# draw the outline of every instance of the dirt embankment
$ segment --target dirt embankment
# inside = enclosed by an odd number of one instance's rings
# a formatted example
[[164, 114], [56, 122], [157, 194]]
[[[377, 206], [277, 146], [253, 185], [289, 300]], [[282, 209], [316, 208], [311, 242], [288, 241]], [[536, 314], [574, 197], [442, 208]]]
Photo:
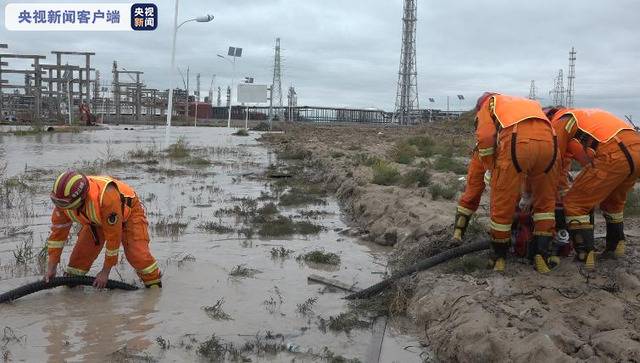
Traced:
[[[468, 362], [505, 361], [548, 361], [561, 362], [640, 361], [640, 258], [635, 237], [628, 239], [627, 256], [619, 261], [600, 261], [596, 272], [585, 272], [569, 259], [565, 259], [559, 269], [546, 276], [537, 275], [525, 261], [510, 258], [505, 275], [498, 275], [484, 269], [485, 254], [462, 259], [419, 274], [412, 279], [413, 295], [408, 302], [406, 311], [423, 333], [424, 339], [440, 360]], [[450, 199], [451, 190], [459, 191], [463, 185], [458, 164], [470, 149], [470, 126], [468, 120], [454, 126], [434, 125], [424, 128], [396, 128], [353, 126], [295, 126], [286, 128], [285, 134], [264, 136], [264, 140], [275, 148], [282, 159], [304, 160], [306, 174], [310, 181], [323, 183], [336, 193], [352, 223], [354, 233], [377, 243], [396, 247], [392, 266], [405, 265], [450, 247], [449, 235], [455, 211], [455, 197]], [[423, 144], [409, 139], [428, 135], [436, 142], [425, 153]], [[627, 231], [638, 236], [638, 218], [628, 218]], [[411, 158], [404, 158], [406, 143], [412, 145]], [[481, 221], [486, 219], [486, 207], [477, 212]], [[600, 219], [597, 223], [601, 231], [603, 223]]]

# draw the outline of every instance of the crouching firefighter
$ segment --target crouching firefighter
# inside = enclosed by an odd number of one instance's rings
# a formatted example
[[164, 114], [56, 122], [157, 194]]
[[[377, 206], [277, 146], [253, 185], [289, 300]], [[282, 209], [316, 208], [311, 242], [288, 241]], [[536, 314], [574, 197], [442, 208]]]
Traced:
[[485, 93], [478, 100], [476, 107], [478, 123], [476, 134], [478, 145], [478, 152], [485, 169], [491, 172], [490, 194], [491, 234], [494, 255], [490, 261], [495, 271], [504, 271], [506, 256], [511, 243], [511, 229], [515, 210], [522, 191], [523, 180], [527, 179], [531, 187], [534, 228], [534, 265], [536, 270], [542, 274], [550, 271], [549, 265], [550, 251], [555, 225], [555, 201], [557, 178], [557, 142], [550, 122], [536, 101], [494, 93]]
[[123, 182], [107, 176], [86, 176], [71, 169], [61, 174], [55, 181], [50, 197], [55, 206], [52, 215], [51, 232], [47, 242], [48, 250], [48, 268], [44, 277], [46, 281], [55, 276], [65, 242], [68, 238], [73, 221], [82, 225], [66, 270], [67, 275], [85, 275], [104, 247], [105, 253], [103, 268], [96, 276], [94, 286], [98, 288], [105, 288], [111, 269], [118, 263], [118, 252], [122, 243], [126, 258], [147, 287], [162, 287], [161, 274], [156, 260], [149, 251], [148, 223], [143, 206], [133, 189]]
[[608, 112], [598, 109], [567, 109], [559, 108], [549, 112], [558, 133], [558, 141], [560, 152], [572, 155], [576, 160], [586, 165], [578, 175], [564, 198], [564, 206], [567, 226], [576, 252], [577, 259], [585, 263], [586, 268], [595, 268], [595, 259], [593, 219], [590, 212], [598, 205], [606, 220], [606, 254], [620, 257], [624, 255], [625, 241], [623, 226], [623, 212], [627, 194], [632, 189], [640, 174], [640, 136], [632, 126]]

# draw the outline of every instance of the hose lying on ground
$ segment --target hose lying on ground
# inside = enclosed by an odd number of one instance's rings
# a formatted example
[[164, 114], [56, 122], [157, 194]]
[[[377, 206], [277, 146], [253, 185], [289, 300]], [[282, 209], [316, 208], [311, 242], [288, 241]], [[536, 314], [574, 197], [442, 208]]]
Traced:
[[447, 261], [474, 252], [484, 250], [490, 248], [490, 242], [485, 240], [475, 241], [458, 247], [452, 248], [446, 251], [423, 260], [403, 270], [397, 272], [387, 279], [384, 280], [367, 288], [346, 296], [345, 298], [350, 300], [355, 299], [363, 299], [368, 298], [380, 292], [385, 289], [398, 279], [408, 276], [416, 272], [430, 268]]
[[[96, 278], [89, 276], [67, 276], [65, 277], [55, 277], [46, 282], [42, 280], [30, 283], [9, 291], [0, 295], [0, 303], [6, 303], [36, 292], [61, 286], [76, 286], [80, 285], [91, 286]], [[118, 281], [108, 280], [106, 287], [108, 289], [118, 289], [131, 291], [139, 289], [136, 286]]]

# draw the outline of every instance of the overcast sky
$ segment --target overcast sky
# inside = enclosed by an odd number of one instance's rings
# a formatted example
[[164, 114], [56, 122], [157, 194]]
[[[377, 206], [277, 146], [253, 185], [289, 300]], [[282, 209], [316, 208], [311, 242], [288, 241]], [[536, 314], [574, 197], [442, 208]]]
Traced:
[[[523, 96], [528, 96], [531, 79], [535, 81], [542, 104], [550, 102], [549, 91], [559, 68], [568, 71], [568, 52], [573, 45], [577, 52], [575, 92], [576, 107], [603, 107], [619, 115], [631, 114], [640, 121], [640, 39], [638, 31], [639, 0], [600, 1], [586, 0], [460, 0], [452, 1], [418, 0], [417, 55], [420, 107], [428, 106], [428, 96], [436, 99], [435, 107], [446, 108], [446, 95], [451, 96], [451, 109], [470, 108], [482, 91], [489, 90]], [[394, 108], [401, 39], [402, 0], [181, 0], [179, 19], [184, 20], [210, 12], [217, 18], [211, 23], [187, 23], [179, 30], [177, 60], [181, 68], [190, 67], [194, 85], [196, 72], [202, 73], [202, 95], [207, 95], [213, 73], [217, 75], [216, 85], [226, 86], [231, 80], [231, 65], [216, 57], [217, 53], [225, 54], [229, 45], [245, 48], [237, 67], [237, 77], [252, 76], [259, 83], [271, 83], [275, 37], [281, 37], [283, 60], [283, 87], [296, 86], [300, 105]], [[83, 33], [58, 32], [40, 33], [0, 31], [0, 42], [9, 44], [9, 51], [48, 54], [52, 49], [96, 52], [95, 63], [105, 79], [111, 81], [111, 64], [114, 59], [125, 69], [145, 71], [144, 80], [149, 87], [166, 89], [170, 84], [169, 69], [174, 0], [155, 1], [159, 8], [160, 24], [155, 32]], [[456, 94], [464, 94], [466, 102], [459, 104]]]

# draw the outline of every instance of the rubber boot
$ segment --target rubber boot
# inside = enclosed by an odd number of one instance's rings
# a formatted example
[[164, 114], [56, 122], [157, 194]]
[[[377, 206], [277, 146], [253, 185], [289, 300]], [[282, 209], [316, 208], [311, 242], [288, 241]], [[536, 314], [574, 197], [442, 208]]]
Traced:
[[469, 222], [471, 217], [470, 215], [466, 215], [459, 212], [457, 212], [455, 218], [455, 226], [453, 238], [456, 240], [462, 240], [469, 224]]
[[549, 254], [552, 237], [550, 236], [545, 236], [535, 235], [532, 243], [536, 245], [536, 250], [533, 261], [535, 270], [540, 273], [545, 274], [550, 272], [550, 268], [547, 262], [548, 257], [549, 259]]
[[586, 268], [591, 269], [595, 268], [594, 234], [593, 226], [582, 229], [573, 229], [569, 230], [570, 235], [571, 239], [574, 243], [574, 248], [576, 252], [576, 259], [581, 262], [584, 262]]
[[618, 223], [614, 223], [606, 222], [606, 244], [605, 255], [612, 255], [616, 258], [620, 258], [624, 256], [625, 250], [625, 242], [624, 227], [622, 222]]
[[493, 251], [493, 255], [489, 261], [489, 268], [491, 268], [497, 272], [504, 272], [506, 264], [506, 260], [507, 254], [510, 244], [509, 242], [497, 242], [493, 241], [491, 244]]
[[147, 289], [148, 288], [162, 288], [162, 283], [160, 280], [159, 282], [149, 285], [145, 285]]

